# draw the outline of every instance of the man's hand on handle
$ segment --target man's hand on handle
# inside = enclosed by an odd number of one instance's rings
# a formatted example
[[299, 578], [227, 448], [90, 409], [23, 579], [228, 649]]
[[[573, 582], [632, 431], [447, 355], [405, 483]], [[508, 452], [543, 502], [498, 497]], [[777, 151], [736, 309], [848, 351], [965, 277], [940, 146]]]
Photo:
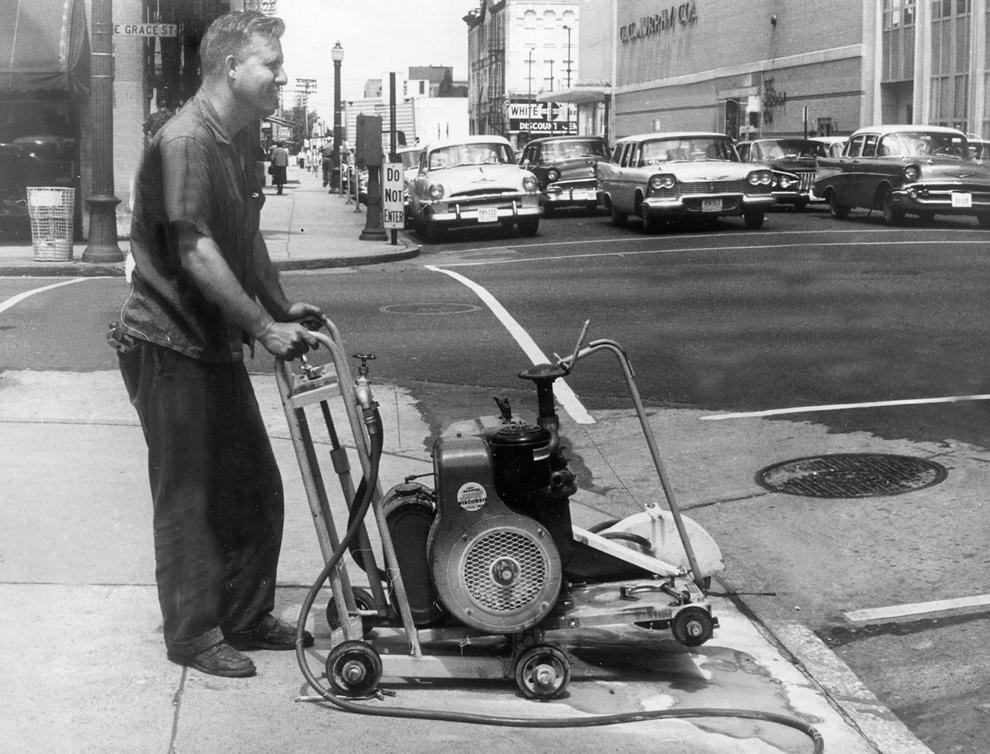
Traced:
[[287, 317], [293, 321], [281, 322], [271, 321], [258, 337], [259, 341], [268, 352], [277, 357], [286, 360], [291, 360], [318, 346], [318, 341], [311, 331], [320, 328], [323, 323], [323, 314], [319, 307], [304, 303], [294, 303], [287, 309]]

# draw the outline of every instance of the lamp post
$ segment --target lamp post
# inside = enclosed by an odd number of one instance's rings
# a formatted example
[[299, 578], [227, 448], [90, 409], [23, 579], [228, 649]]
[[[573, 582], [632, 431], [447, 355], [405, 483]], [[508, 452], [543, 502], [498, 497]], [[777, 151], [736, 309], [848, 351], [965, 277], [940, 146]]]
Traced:
[[336, 157], [338, 178], [337, 187], [339, 192], [343, 194], [343, 174], [341, 110], [341, 65], [344, 55], [344, 51], [338, 39], [331, 51], [334, 70], [334, 97], [333, 132], [334, 148]]
[[92, 182], [92, 193], [86, 200], [90, 210], [90, 219], [88, 244], [81, 259], [86, 262], [119, 262], [125, 258], [118, 245], [116, 225], [116, 206], [120, 201], [114, 194], [113, 151], [113, 93], [112, 0], [94, 0], [92, 7], [91, 104], [93, 121], [92, 134], [93, 163]]

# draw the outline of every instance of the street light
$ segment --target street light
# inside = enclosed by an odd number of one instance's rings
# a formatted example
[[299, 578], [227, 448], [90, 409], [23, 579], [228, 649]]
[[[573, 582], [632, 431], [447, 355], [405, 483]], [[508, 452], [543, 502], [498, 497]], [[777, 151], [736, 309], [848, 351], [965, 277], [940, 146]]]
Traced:
[[341, 105], [341, 65], [344, 55], [344, 51], [338, 39], [331, 50], [331, 55], [334, 68], [334, 100], [333, 129], [334, 149], [337, 157], [338, 183], [338, 190], [343, 194], [343, 171], [342, 148]]

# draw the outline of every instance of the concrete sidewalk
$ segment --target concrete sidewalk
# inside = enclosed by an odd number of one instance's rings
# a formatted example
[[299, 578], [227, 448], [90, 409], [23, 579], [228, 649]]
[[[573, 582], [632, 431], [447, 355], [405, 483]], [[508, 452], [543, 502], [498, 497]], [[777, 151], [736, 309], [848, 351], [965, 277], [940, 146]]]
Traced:
[[[340, 194], [330, 194], [322, 185], [322, 177], [291, 166], [283, 195], [277, 195], [273, 186], [265, 186], [266, 202], [262, 211], [261, 229], [276, 268], [287, 270], [338, 267], [395, 261], [416, 257], [420, 247], [399, 230], [394, 246], [389, 240], [360, 240], [366, 224], [367, 208]], [[75, 243], [70, 261], [37, 261], [29, 238], [23, 243], [0, 243], [0, 276], [93, 276], [124, 275], [124, 262], [111, 264], [83, 262], [86, 242]], [[125, 256], [129, 250], [129, 239], [121, 239], [118, 243]]]

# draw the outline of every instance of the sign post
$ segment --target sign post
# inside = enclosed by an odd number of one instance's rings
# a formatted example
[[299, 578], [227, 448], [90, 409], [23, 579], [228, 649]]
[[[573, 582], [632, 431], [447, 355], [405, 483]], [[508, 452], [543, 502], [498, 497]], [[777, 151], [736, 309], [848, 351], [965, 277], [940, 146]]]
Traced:
[[384, 167], [383, 198], [382, 216], [384, 220], [383, 224], [386, 229], [397, 230], [404, 228], [405, 223], [404, 194], [404, 168], [402, 162], [389, 162]]

